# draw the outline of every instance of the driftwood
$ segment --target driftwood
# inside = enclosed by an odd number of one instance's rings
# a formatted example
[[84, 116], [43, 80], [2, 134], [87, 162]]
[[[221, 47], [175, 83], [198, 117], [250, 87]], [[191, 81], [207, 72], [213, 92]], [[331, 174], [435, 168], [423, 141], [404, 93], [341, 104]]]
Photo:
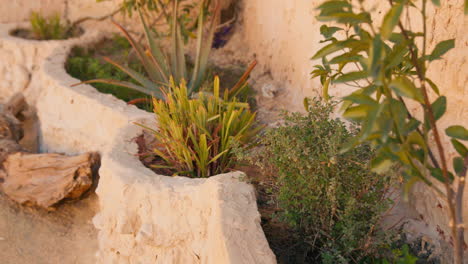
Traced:
[[92, 164], [99, 164], [99, 155], [96, 153], [88, 153], [71, 157], [59, 154], [48, 153], [46, 154], [30, 154], [21, 152], [9, 156], [3, 164], [7, 175], [3, 184], [3, 191], [12, 199], [22, 204], [38, 206], [48, 208], [60, 201], [64, 199], [78, 199], [90, 188], [93, 182], [92, 175], [97, 173], [97, 167]]
[[[2, 191], [16, 202], [27, 205], [34, 205], [50, 209], [56, 204], [65, 199], [78, 199], [88, 192], [98, 178], [98, 171], [100, 164], [100, 157], [98, 153], [91, 152], [75, 156], [69, 156], [53, 153], [34, 154], [37, 150], [37, 118], [21, 94], [16, 94], [5, 104], [0, 106], [0, 179]], [[23, 128], [27, 129], [23, 134]]]

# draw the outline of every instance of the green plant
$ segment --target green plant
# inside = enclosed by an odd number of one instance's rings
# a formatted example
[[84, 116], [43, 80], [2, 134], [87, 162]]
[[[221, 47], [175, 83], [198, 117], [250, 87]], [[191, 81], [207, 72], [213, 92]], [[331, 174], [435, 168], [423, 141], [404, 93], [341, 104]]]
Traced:
[[[321, 32], [328, 44], [314, 54], [313, 59], [322, 59], [322, 64], [316, 66], [312, 76], [319, 76], [322, 82], [325, 96], [331, 83], [343, 83], [357, 87], [356, 91], [344, 97], [343, 116], [362, 125], [362, 131], [342, 151], [346, 151], [363, 142], [369, 142], [376, 148], [376, 156], [371, 163], [375, 172], [385, 172], [395, 163], [402, 165], [406, 182], [405, 186], [406, 194], [415, 182], [422, 181], [447, 201], [451, 224], [454, 249], [455, 263], [459, 264], [463, 263], [463, 196], [468, 160], [468, 150], [460, 140], [468, 140], [468, 130], [461, 126], [451, 126], [445, 131], [459, 155], [453, 159], [453, 170], [449, 170], [446, 147], [442, 143], [442, 139], [437, 122], [446, 112], [447, 98], [440, 95], [439, 88], [426, 74], [430, 63], [439, 59], [455, 45], [454, 39], [442, 41], [428, 54], [426, 46], [428, 32], [427, 25], [427, 9], [428, 1], [388, 0], [389, 8], [380, 27], [376, 27], [369, 12], [362, 1], [353, 1], [349, 0], [337, 1], [326, 1], [318, 7], [320, 13], [316, 19], [322, 21], [332, 21], [341, 27], [322, 25]], [[401, 22], [401, 15], [411, 10], [420, 13], [422, 28], [414, 31]], [[333, 37], [335, 32], [343, 31], [342, 38]], [[412, 110], [409, 105], [419, 107], [420, 112]], [[433, 0], [433, 4], [439, 5], [439, 1]], [[445, 190], [441, 189], [441, 183]], [[431, 95], [429, 88], [433, 91]]]
[[[126, 61], [127, 65], [138, 72], [142, 72], [142, 66], [130, 55], [131, 47], [126, 38], [115, 34], [112, 38], [104, 40], [96, 45], [100, 48], [86, 48], [74, 47], [71, 52], [69, 57], [65, 65], [66, 70], [72, 77], [83, 80], [97, 78], [105, 79], [110, 78], [121, 81], [134, 82], [128, 75], [102, 60], [101, 56], [112, 56], [115, 60], [122, 61]], [[136, 98], [148, 98], [146, 94], [139, 92], [135, 90], [106, 83], [95, 83], [91, 84], [100, 92], [113, 94], [114, 96], [127, 102], [131, 102]], [[152, 111], [151, 104], [147, 102], [143, 104], [137, 104], [138, 107], [148, 111]]]
[[335, 104], [315, 99], [308, 100], [306, 105], [308, 112], [305, 116], [298, 113], [284, 113], [285, 123], [280, 127], [268, 129], [259, 139], [260, 148], [253, 152], [239, 156], [239, 159], [247, 160], [276, 175], [279, 187], [277, 197], [279, 210], [278, 217], [293, 229], [300, 242], [295, 246], [306, 249], [304, 254], [308, 263], [357, 263], [365, 257], [374, 254], [387, 243], [387, 236], [391, 231], [382, 231], [378, 226], [384, 212], [390, 208], [391, 202], [387, 195], [393, 180], [390, 174], [382, 177], [370, 172], [367, 164], [373, 154], [369, 146], [362, 145], [346, 153], [339, 153], [342, 144], [351, 138], [355, 133], [348, 130], [341, 120], [329, 118]]
[[152, 167], [163, 169], [169, 169], [178, 175], [186, 175], [192, 177], [205, 177], [226, 172], [233, 167], [234, 160], [232, 150], [234, 144], [244, 145], [257, 133], [259, 128], [255, 126], [255, 114], [250, 111], [248, 104], [239, 102], [234, 98], [229, 100], [228, 92], [224, 92], [224, 99], [220, 98], [219, 78], [215, 77], [213, 88], [213, 94], [200, 92], [194, 98], [190, 98], [189, 91], [184, 81], [177, 85], [171, 78], [171, 87], [164, 94], [164, 99], [153, 98], [154, 112], [158, 122], [158, 130], [153, 132], [158, 143], [154, 149], [154, 154], [163, 160], [163, 164], [156, 164]]
[[[176, 17], [179, 22], [182, 36], [183, 36], [185, 41], [194, 34], [191, 32], [196, 29], [197, 21], [192, 18], [192, 11], [196, 9], [197, 3], [192, 1], [182, 0], [178, 0], [181, 4], [177, 13], [173, 12], [170, 7], [174, 4], [175, 0], [122, 0], [120, 11], [127, 16], [132, 17], [134, 12], [139, 12], [144, 16], [146, 21], [150, 21], [152, 25], [156, 25], [162, 26], [165, 24], [171, 24], [174, 17]], [[211, 1], [201, 1], [202, 7], [206, 14]], [[101, 2], [104, 0], [97, 0], [97, 2]]]
[[388, 257], [373, 259], [368, 260], [368, 263], [381, 264], [416, 264], [418, 260], [418, 257], [414, 256], [410, 251], [408, 244], [405, 244], [398, 248], [392, 247], [390, 257]]
[[188, 64], [186, 61], [184, 46], [181, 34], [180, 24], [177, 19], [178, 5], [178, 1], [175, 0], [173, 9], [174, 15], [172, 23], [170, 50], [169, 55], [165, 54], [158, 43], [157, 39], [147, 26], [143, 16], [140, 15], [142, 23], [144, 27], [149, 49], [146, 49], [141, 45], [121, 26], [116, 24], [131, 44], [137, 54], [139, 59], [145, 70], [146, 76], [139, 73], [130, 68], [116, 62], [109, 58], [104, 59], [133, 78], [139, 84], [109, 79], [96, 79], [83, 82], [84, 83], [107, 83], [121, 86], [136, 90], [160, 99], [165, 98], [160, 88], [164, 85], [169, 85], [169, 78], [174, 78], [175, 82], [179, 83], [183, 80], [187, 81], [189, 95], [199, 91], [205, 79], [206, 73], [208, 66], [208, 58], [213, 40], [217, 22], [219, 19], [220, 7], [218, 4], [206, 37], [203, 31], [204, 19], [204, 15], [203, 8], [200, 9], [198, 20], [197, 39], [196, 55], [190, 79], [189, 77]]
[[60, 15], [56, 14], [48, 18], [47, 18], [36, 12], [32, 12], [30, 17], [30, 21], [31, 29], [33, 33], [37, 39], [46, 40], [58, 40], [67, 38], [67, 32], [68, 30], [66, 26], [61, 23]]

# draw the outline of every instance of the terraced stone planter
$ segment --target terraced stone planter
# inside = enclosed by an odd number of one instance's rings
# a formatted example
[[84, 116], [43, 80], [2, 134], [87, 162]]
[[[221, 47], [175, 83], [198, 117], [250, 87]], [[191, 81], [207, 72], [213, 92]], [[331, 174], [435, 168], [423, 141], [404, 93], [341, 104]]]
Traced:
[[157, 175], [142, 165], [135, 155], [138, 148], [132, 139], [142, 133], [141, 128], [132, 123], [137, 122], [155, 127], [154, 116], [107, 94], [101, 94], [89, 85], [69, 86], [80, 81], [69, 76], [64, 69], [64, 63], [72, 46], [95, 42], [101, 38], [101, 33], [89, 29], [79, 38], [57, 41], [35, 41], [12, 37], [8, 32], [20, 26], [12, 24], [0, 24], [0, 80], [0, 101], [17, 92], [23, 92], [29, 103], [36, 107], [40, 123], [40, 145], [43, 152], [62, 152], [73, 154], [89, 151], [99, 151], [102, 156], [99, 185], [97, 191], [101, 210], [94, 218], [93, 222], [98, 231], [99, 248], [97, 252], [97, 263], [276, 263], [275, 257], [269, 247], [262, 230], [253, 187], [244, 181], [245, 175], [239, 171], [203, 179], [195, 179]]

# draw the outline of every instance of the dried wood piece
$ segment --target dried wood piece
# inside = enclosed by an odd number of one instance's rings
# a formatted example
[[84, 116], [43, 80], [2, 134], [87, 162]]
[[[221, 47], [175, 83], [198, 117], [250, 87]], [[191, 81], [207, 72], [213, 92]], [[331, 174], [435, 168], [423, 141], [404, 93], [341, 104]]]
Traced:
[[78, 199], [90, 188], [97, 176], [97, 172], [100, 165], [100, 157], [98, 153], [88, 153], [76, 156], [69, 156], [50, 153], [42, 154], [17, 153], [9, 156], [3, 164], [6, 174], [2, 188], [5, 193], [12, 199], [21, 204], [38, 206], [50, 209], [54, 205], [64, 199]]

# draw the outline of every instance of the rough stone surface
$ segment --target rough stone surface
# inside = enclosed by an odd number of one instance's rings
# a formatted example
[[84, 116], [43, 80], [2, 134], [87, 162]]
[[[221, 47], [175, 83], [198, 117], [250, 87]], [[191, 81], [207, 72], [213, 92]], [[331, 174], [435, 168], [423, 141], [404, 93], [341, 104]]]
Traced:
[[[100, 197], [101, 211], [94, 219], [95, 225], [100, 231], [99, 241], [101, 250], [99, 256], [100, 261], [111, 260], [117, 263], [276, 263], [275, 258], [268, 246], [260, 226], [260, 216], [257, 210], [253, 186], [242, 181], [245, 176], [239, 172], [215, 176], [207, 179], [190, 179], [183, 177], [168, 177], [155, 175], [149, 169], [139, 166], [138, 158], [130, 154], [136, 152], [136, 145], [115, 144], [109, 154], [103, 157], [103, 166], [99, 172], [113, 176], [102, 178], [97, 191]], [[131, 125], [121, 136], [122, 139], [135, 137], [135, 128]]]
[[[0, 24], [0, 59], [0, 64], [8, 69], [8, 65], [18, 64], [29, 72], [30, 80], [27, 86], [21, 88], [30, 104], [35, 106], [40, 123], [40, 145], [42, 151], [75, 154], [98, 150], [102, 155], [99, 186], [96, 192], [99, 198], [100, 210], [94, 220], [95, 227], [99, 230], [98, 238], [99, 244], [97, 263], [270, 263], [276, 262], [260, 226], [260, 216], [257, 210], [253, 186], [242, 181], [243, 173], [234, 173], [216, 176], [208, 179], [194, 179], [156, 175], [142, 165], [134, 155], [138, 148], [131, 140], [143, 132], [134, 122], [155, 126], [153, 115], [126, 104], [111, 95], [101, 94], [89, 85], [69, 86], [79, 82], [65, 73], [64, 64], [71, 46], [79, 43], [83, 45], [97, 41], [101, 35], [91, 29], [78, 39], [61, 41], [35, 41], [19, 39], [8, 35], [8, 31], [19, 25], [13, 24]], [[0, 102], [16, 92], [9, 87], [0, 86]], [[0, 77], [13, 74], [11, 70], [5, 70]]]

